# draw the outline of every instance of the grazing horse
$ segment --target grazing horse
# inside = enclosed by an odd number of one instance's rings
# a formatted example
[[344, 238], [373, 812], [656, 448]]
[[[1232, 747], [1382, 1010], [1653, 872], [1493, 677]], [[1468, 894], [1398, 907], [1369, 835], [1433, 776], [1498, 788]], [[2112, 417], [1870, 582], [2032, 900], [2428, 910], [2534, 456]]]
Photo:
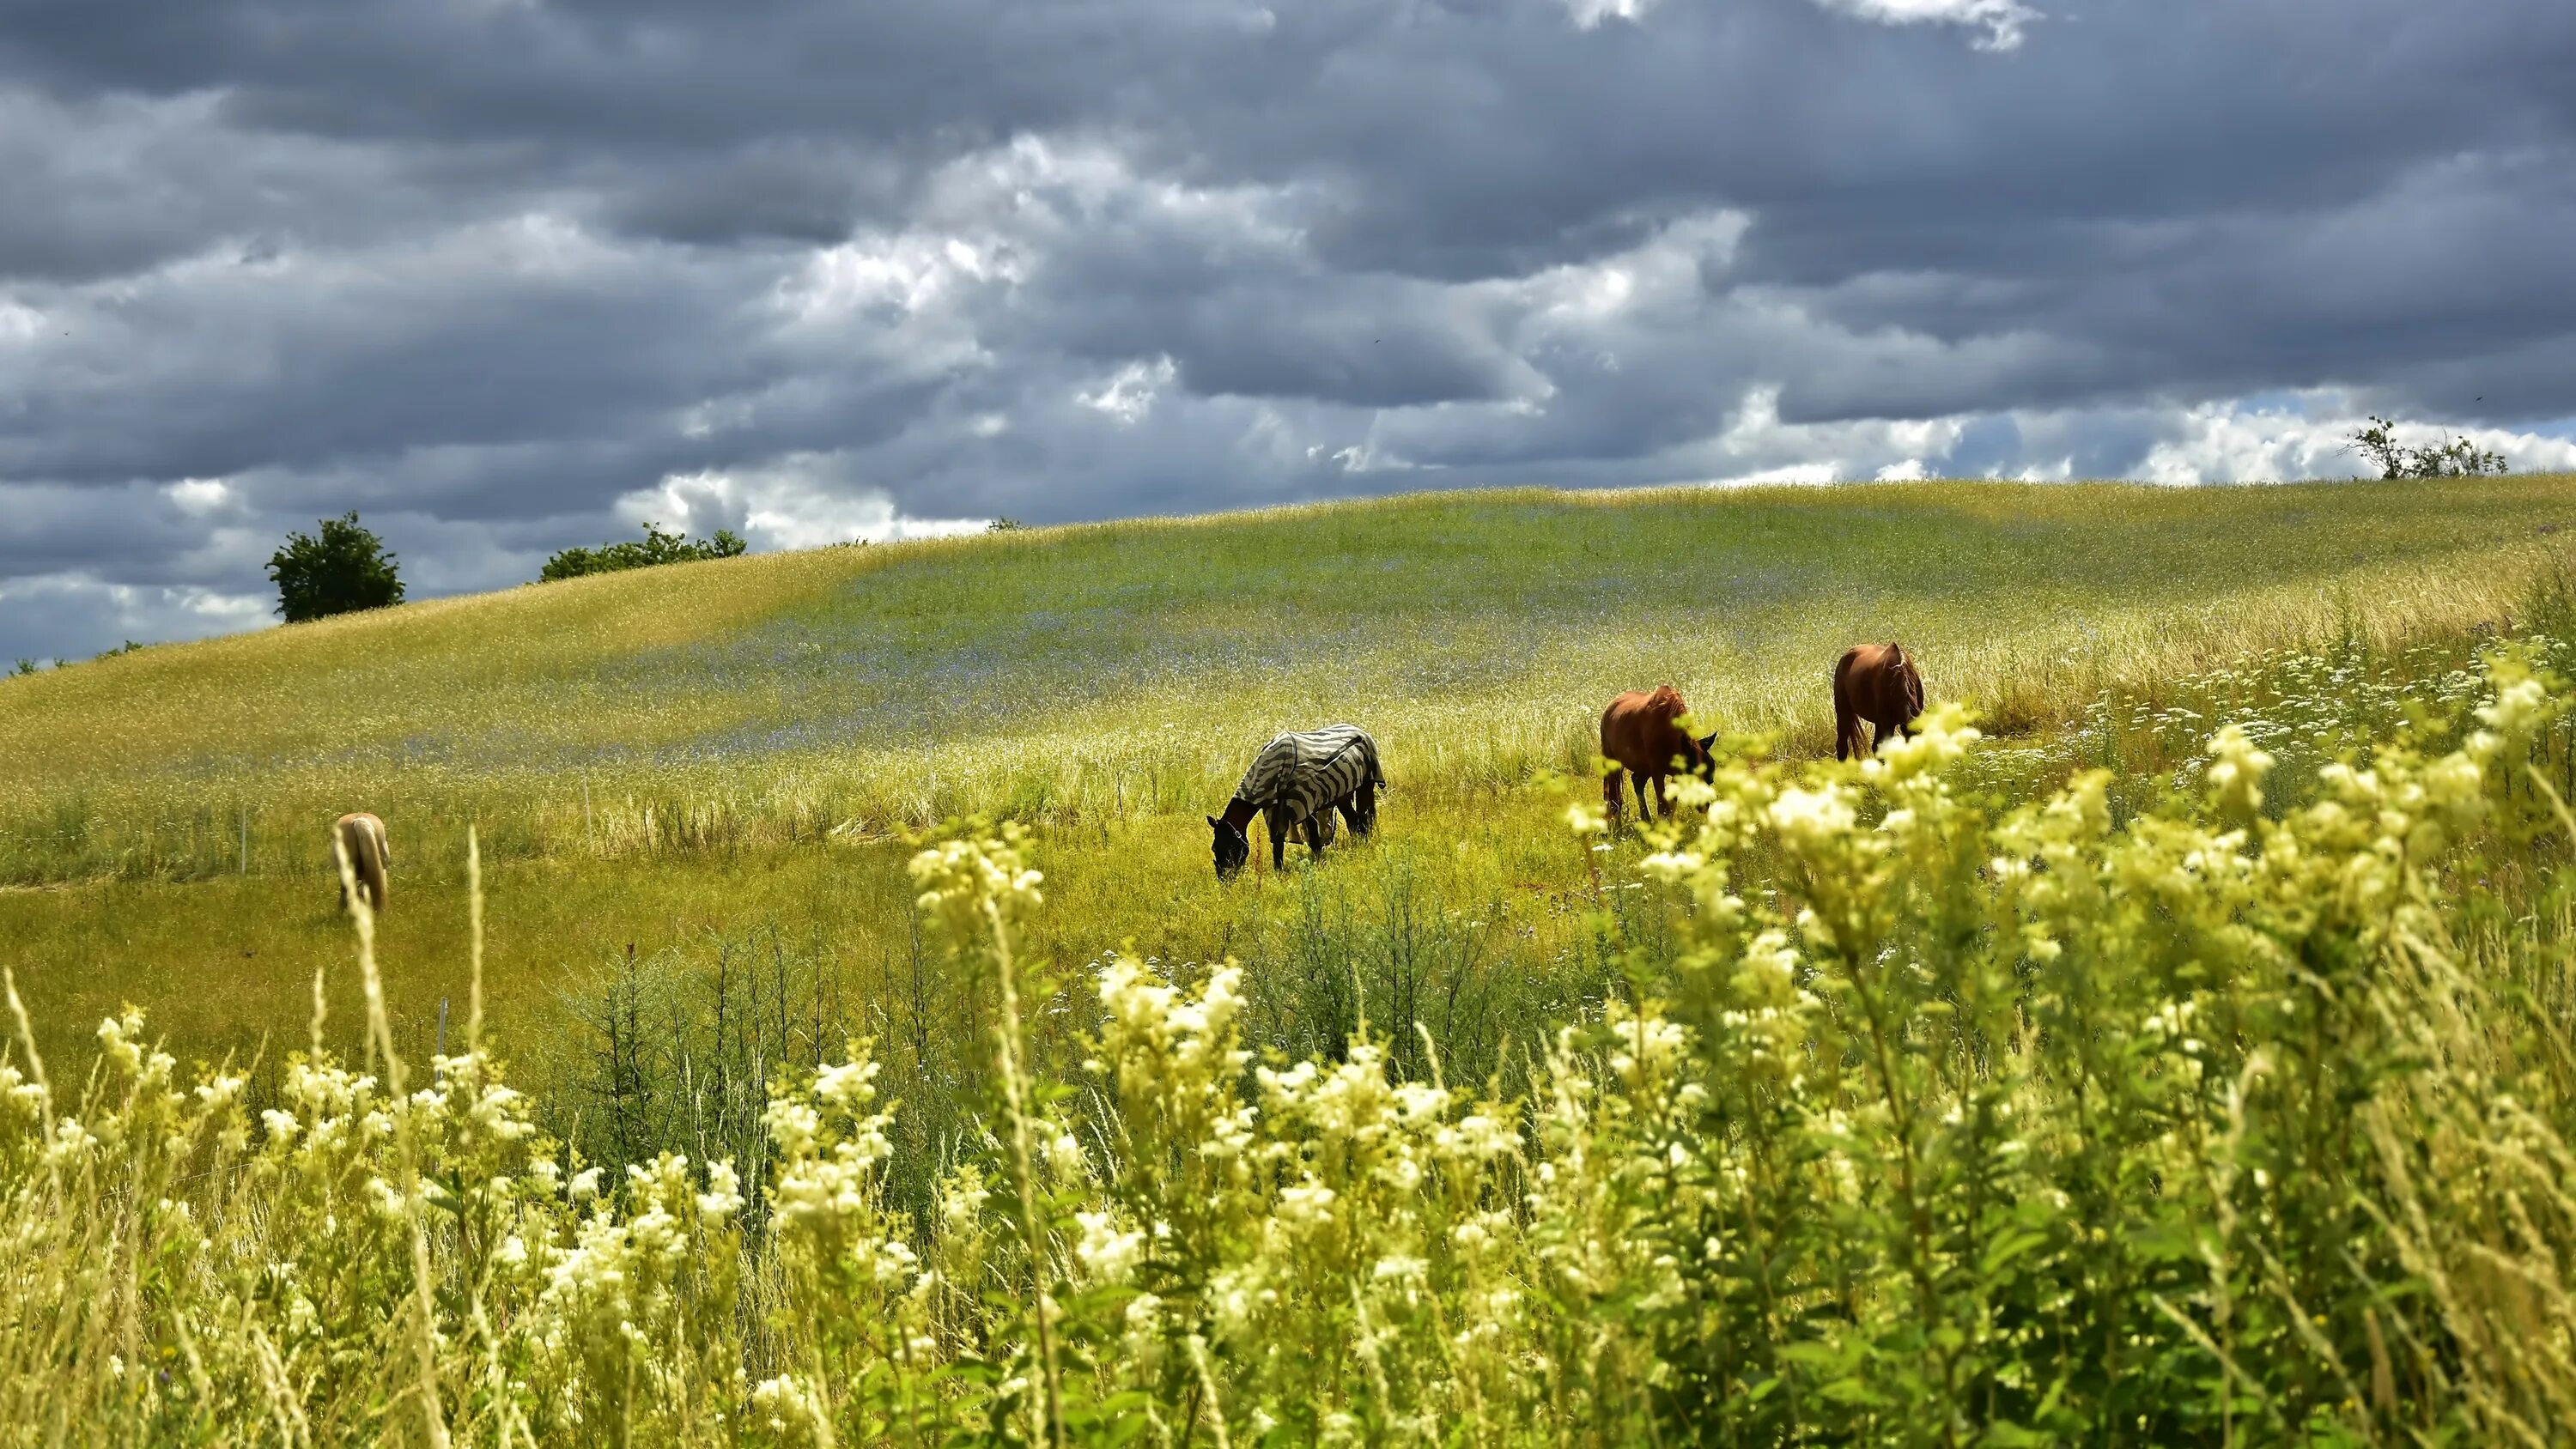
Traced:
[[1210, 816], [1215, 866], [1219, 879], [1233, 878], [1250, 858], [1250, 843], [1245, 829], [1257, 814], [1267, 821], [1275, 871], [1283, 867], [1285, 847], [1292, 834], [1301, 838], [1317, 853], [1335, 838], [1334, 811], [1347, 820], [1355, 837], [1368, 837], [1376, 821], [1376, 791], [1386, 784], [1373, 738], [1354, 725], [1336, 724], [1312, 731], [1279, 735], [1260, 751], [1221, 817]]
[[[1623, 776], [1633, 782], [1641, 815], [1660, 814], [1669, 818], [1672, 808], [1664, 780], [1679, 770], [1706, 771], [1715, 734], [1694, 739], [1677, 722], [1688, 712], [1684, 699], [1672, 685], [1666, 683], [1653, 691], [1632, 690], [1615, 697], [1604, 711], [1600, 728], [1601, 754], [1611, 767], [1605, 772], [1604, 795], [1610, 817], [1615, 822], [1624, 811]], [[1647, 798], [1650, 783], [1655, 794], [1652, 806]]]
[[[1859, 645], [1847, 650], [1839, 659], [1833, 676], [1833, 698], [1836, 717], [1837, 760], [1873, 754], [1891, 730], [1911, 736], [1913, 720], [1925, 710], [1923, 687], [1914, 659], [1896, 642], [1883, 645]], [[1861, 725], [1865, 722], [1872, 727], [1866, 749], [1863, 745]]]
[[[378, 816], [362, 812], [343, 815], [332, 826], [331, 835], [336, 855], [345, 854], [350, 877], [354, 879], [373, 913], [382, 914], [386, 905], [390, 857], [385, 828]], [[350, 907], [348, 880], [344, 878], [339, 897], [343, 911]]]

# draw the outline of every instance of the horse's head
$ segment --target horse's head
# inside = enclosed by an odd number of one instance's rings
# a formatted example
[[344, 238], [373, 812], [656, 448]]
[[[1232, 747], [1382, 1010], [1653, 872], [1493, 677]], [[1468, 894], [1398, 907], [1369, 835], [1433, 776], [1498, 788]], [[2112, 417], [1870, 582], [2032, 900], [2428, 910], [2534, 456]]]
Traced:
[[1891, 645], [1893, 661], [1904, 699], [1906, 721], [1909, 723], [1924, 712], [1926, 705], [1921, 677], [1914, 658], [1899, 645]]
[[1694, 771], [1706, 776], [1713, 769], [1713, 747], [1719, 736], [1718, 732], [1711, 733], [1690, 739], [1691, 751], [1689, 763]]
[[1242, 870], [1251, 853], [1248, 837], [1244, 831], [1217, 817], [1209, 816], [1207, 820], [1213, 831], [1212, 848], [1216, 873], [1220, 880], [1231, 879]]

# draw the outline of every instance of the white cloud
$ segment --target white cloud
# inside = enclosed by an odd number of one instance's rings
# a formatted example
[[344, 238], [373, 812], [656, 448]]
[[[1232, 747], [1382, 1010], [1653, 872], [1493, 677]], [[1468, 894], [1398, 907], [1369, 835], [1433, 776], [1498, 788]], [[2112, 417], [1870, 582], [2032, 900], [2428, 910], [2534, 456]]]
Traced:
[[1842, 475], [1833, 463], [1807, 463], [1760, 469], [1719, 480], [1710, 486], [1748, 486], [1770, 484], [1821, 485], [1842, 481]]
[[238, 502], [236, 493], [226, 481], [218, 479], [187, 478], [166, 486], [164, 492], [181, 511], [192, 516], [203, 516]]
[[[2255, 406], [2240, 402], [2209, 403], [2190, 409], [2172, 424], [2173, 435], [2151, 447], [2138, 471], [2138, 477], [2164, 485], [2360, 476], [2367, 475], [2367, 464], [2350, 448], [2349, 437], [2369, 421], [2340, 391], [2326, 390], [2299, 395], [2298, 407]], [[2576, 470], [2576, 441], [2539, 433], [2424, 423], [2399, 428], [2401, 440], [2418, 447], [2463, 435], [2480, 447], [2501, 453], [2515, 471]]]
[[1979, 27], [1983, 33], [1974, 43], [1980, 48], [2001, 51], [2016, 49], [2022, 42], [2026, 24], [2041, 18], [2040, 13], [2014, 0], [1815, 0], [1825, 8], [1874, 22], [1894, 25], [1932, 23]]
[[0, 341], [27, 342], [37, 337], [44, 327], [45, 316], [34, 309], [7, 297], [0, 297]]
[[840, 454], [802, 454], [757, 467], [667, 476], [655, 487], [626, 494], [617, 504], [618, 513], [638, 524], [653, 522], [704, 537], [721, 528], [733, 528], [763, 551], [813, 548], [857, 539], [884, 542], [976, 532], [988, 524], [985, 518], [925, 518], [903, 514], [886, 492], [849, 481], [850, 460]]
[[1564, 0], [1564, 4], [1578, 28], [1590, 30], [1613, 18], [1635, 24], [1656, 4], [1658, 0]]
[[1134, 426], [1149, 414], [1158, 396], [1176, 377], [1176, 366], [1169, 357], [1161, 357], [1152, 363], [1134, 362], [1121, 367], [1108, 382], [1097, 389], [1078, 393], [1076, 398], [1082, 405], [1109, 416], [1124, 426]]
[[1892, 480], [1929, 476], [1926, 459], [1945, 455], [1956, 445], [1968, 425], [1965, 417], [1895, 422], [1876, 419], [1807, 424], [1784, 423], [1779, 416], [1777, 387], [1764, 385], [1748, 391], [1728, 426], [1702, 455], [1716, 483], [1823, 482], [1869, 477]]

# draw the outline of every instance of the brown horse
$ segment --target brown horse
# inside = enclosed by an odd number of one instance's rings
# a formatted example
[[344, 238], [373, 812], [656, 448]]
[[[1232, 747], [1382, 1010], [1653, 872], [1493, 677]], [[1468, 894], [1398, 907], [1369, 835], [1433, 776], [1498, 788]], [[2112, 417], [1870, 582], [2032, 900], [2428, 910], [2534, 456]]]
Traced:
[[[1873, 754], [1891, 730], [1911, 736], [1913, 721], [1926, 707], [1921, 679], [1915, 663], [1899, 643], [1883, 645], [1860, 645], [1850, 648], [1838, 659], [1833, 678], [1833, 698], [1836, 717], [1837, 760]], [[1871, 725], [1870, 737], [1864, 749], [1862, 724]]]
[[[1688, 711], [1682, 696], [1670, 683], [1651, 692], [1635, 689], [1612, 699], [1601, 718], [1600, 751], [1611, 767], [1605, 772], [1604, 795], [1610, 817], [1615, 822], [1623, 812], [1622, 774], [1633, 781], [1641, 816], [1651, 811], [1668, 817], [1672, 813], [1664, 779], [1680, 770], [1704, 771], [1709, 763], [1709, 748], [1716, 734], [1694, 739], [1677, 723]], [[1648, 784], [1653, 785], [1654, 805], [1649, 807]]]
[[[345, 855], [350, 877], [355, 879], [372, 912], [383, 913], [387, 902], [390, 856], [385, 826], [374, 814], [360, 812], [343, 815], [334, 824], [330, 835], [335, 848], [335, 872], [340, 855]], [[343, 879], [339, 900], [344, 911], [350, 907], [347, 878]]]

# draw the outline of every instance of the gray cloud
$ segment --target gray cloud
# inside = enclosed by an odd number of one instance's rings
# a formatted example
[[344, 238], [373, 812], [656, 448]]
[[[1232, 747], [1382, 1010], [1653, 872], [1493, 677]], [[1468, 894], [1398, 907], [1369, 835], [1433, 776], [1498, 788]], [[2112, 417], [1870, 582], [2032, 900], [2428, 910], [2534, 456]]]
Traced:
[[1968, 472], [2224, 477], [2349, 471], [2332, 431], [2368, 408], [2470, 428], [2529, 465], [2564, 463], [2576, 405], [2576, 10], [2539, 0], [2428, 10], [2407, 0], [1949, 0], [1317, 0], [955, 0], [935, 7], [581, 0], [144, 0], [110, 14], [67, 0], [0, 4], [0, 575], [0, 655], [84, 655], [140, 630], [200, 634], [265, 618], [264, 557], [286, 529], [355, 506], [397, 546], [416, 594], [497, 586], [644, 518], [742, 528], [764, 548], [952, 527], [1000, 512], [1040, 521], [1439, 486]]

